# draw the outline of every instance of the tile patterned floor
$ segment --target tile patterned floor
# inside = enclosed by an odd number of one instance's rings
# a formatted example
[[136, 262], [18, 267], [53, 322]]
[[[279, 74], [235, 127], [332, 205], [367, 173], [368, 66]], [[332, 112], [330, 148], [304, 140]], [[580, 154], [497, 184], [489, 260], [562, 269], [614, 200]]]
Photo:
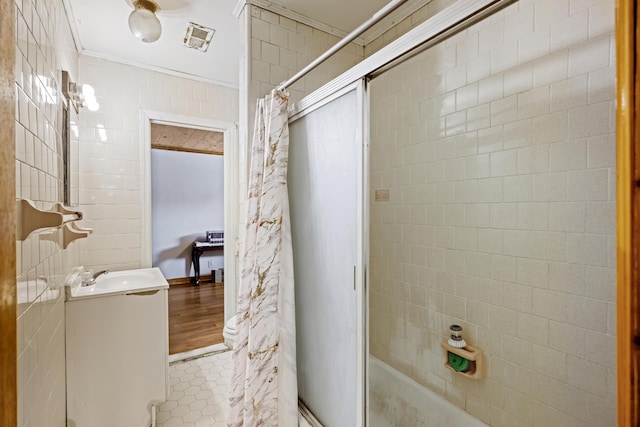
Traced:
[[157, 427], [226, 427], [228, 412], [228, 385], [231, 374], [231, 351], [225, 352], [199, 358], [184, 362], [175, 362], [169, 366], [170, 388], [169, 399], [158, 408], [157, 417]]

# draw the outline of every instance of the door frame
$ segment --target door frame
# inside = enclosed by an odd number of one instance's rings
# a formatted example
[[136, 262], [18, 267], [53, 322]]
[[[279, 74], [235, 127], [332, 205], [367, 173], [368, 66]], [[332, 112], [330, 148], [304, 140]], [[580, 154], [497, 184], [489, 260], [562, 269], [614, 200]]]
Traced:
[[637, 218], [640, 214], [640, 157], [638, 153], [637, 129], [639, 124], [638, 110], [640, 98], [636, 94], [640, 86], [640, 78], [638, 74], [638, 46], [637, 41], [640, 36], [640, 11], [633, 0], [617, 0], [616, 5], [616, 140], [617, 145], [616, 220], [617, 271], [616, 314], [618, 427], [628, 427], [640, 425], [639, 403], [640, 359], [640, 294], [638, 289], [640, 244], [640, 222]]
[[15, 36], [14, 1], [0, 0], [0, 38], [3, 42], [0, 48], [0, 158], [2, 162], [0, 166], [0, 178], [3, 184], [0, 190], [0, 337], [0, 389], [2, 393], [0, 400], [0, 425], [10, 427], [16, 426], [18, 417], [18, 397], [17, 370], [18, 366], [17, 329], [16, 235], [17, 229], [15, 191], [16, 172], [15, 145], [16, 94], [14, 73], [16, 41]]
[[223, 133], [224, 149], [223, 157], [224, 165], [224, 268], [225, 273], [224, 288], [224, 316], [225, 322], [236, 313], [236, 289], [238, 258], [239, 254], [238, 247], [239, 211], [238, 154], [237, 123], [231, 122], [226, 122], [203, 118], [149, 110], [141, 110], [140, 121], [141, 150], [140, 155], [140, 183], [142, 202], [141, 223], [142, 229], [141, 262], [143, 268], [152, 267], [152, 233], [151, 226], [152, 222], [151, 205], [151, 123], [213, 131]]

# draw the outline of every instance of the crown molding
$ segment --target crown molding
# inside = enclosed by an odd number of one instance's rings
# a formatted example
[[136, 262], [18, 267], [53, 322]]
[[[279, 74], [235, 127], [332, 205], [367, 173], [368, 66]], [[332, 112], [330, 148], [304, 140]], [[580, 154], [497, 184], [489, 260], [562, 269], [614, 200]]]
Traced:
[[[233, 12], [234, 16], [239, 17], [245, 6], [252, 5], [309, 26], [313, 28], [335, 36], [341, 38], [347, 37], [348, 33], [316, 20], [308, 17], [292, 10], [266, 0], [239, 0]], [[357, 45], [364, 46], [365, 42], [363, 38], [359, 37], [352, 42]]]
[[238, 1], [232, 12], [232, 15], [237, 18], [240, 18], [240, 16], [244, 8], [247, 4], [246, 0], [238, 0]]
[[244, 0], [239, 0], [236, 4], [236, 5], [232, 11], [232, 15], [236, 18], [240, 18], [240, 16], [243, 10], [246, 5], [246, 1]]
[[76, 50], [79, 55], [83, 49], [81, 43], [77, 26], [77, 22], [73, 13], [73, 10], [70, 3], [70, 0], [63, 0], [63, 7], [71, 33]]
[[208, 78], [201, 76], [171, 69], [128, 60], [83, 49], [79, 53], [85, 56], [109, 61], [138, 68], [161, 73], [190, 80], [199, 81], [223, 87], [234, 89], [239, 89], [239, 85], [231, 83]]

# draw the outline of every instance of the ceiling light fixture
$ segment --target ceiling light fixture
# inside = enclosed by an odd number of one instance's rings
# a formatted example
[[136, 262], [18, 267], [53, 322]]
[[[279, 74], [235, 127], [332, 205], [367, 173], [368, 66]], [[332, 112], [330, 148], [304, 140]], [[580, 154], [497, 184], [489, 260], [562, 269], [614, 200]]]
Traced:
[[133, 3], [134, 9], [129, 16], [128, 22], [130, 30], [134, 36], [144, 42], [149, 43], [157, 41], [159, 39], [162, 30], [160, 21], [155, 14], [160, 9], [157, 3], [152, 0], [134, 0]]

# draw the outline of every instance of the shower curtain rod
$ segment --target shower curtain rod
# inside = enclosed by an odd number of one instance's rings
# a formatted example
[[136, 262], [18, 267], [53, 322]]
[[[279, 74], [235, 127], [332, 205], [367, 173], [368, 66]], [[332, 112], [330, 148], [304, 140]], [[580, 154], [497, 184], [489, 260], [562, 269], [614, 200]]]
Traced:
[[321, 55], [297, 73], [276, 87], [277, 90], [283, 90], [296, 82], [308, 73], [356, 38], [381, 20], [395, 10], [400, 6], [409, 0], [392, 0], [370, 18]]

